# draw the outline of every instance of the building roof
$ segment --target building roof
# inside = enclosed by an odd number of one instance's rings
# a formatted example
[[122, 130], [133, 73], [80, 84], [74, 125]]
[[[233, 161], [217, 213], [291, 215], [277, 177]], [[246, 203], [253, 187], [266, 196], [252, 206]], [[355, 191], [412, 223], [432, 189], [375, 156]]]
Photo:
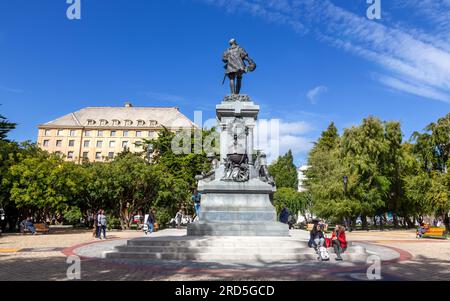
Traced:
[[195, 127], [193, 122], [179, 111], [178, 107], [133, 107], [130, 103], [126, 103], [124, 107], [87, 107], [75, 112], [65, 115], [54, 120], [41, 125], [38, 127], [126, 127], [130, 127], [134, 128], [139, 127], [153, 127], [164, 126], [168, 128], [190, 128]]

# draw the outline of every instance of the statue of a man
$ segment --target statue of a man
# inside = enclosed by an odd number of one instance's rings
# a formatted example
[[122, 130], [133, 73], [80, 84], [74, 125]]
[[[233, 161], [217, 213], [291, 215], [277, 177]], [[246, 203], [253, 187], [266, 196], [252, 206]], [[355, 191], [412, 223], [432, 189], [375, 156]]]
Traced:
[[[251, 72], [255, 70], [256, 65], [252, 59], [250, 59], [246, 51], [241, 47], [237, 43], [235, 39], [231, 39], [229, 42], [230, 46], [224, 53], [222, 59], [225, 64], [225, 74], [224, 81], [227, 76], [230, 80], [230, 84], [231, 94], [239, 94], [241, 87], [242, 75], [247, 72]], [[248, 67], [245, 63], [246, 60], [248, 63]]]

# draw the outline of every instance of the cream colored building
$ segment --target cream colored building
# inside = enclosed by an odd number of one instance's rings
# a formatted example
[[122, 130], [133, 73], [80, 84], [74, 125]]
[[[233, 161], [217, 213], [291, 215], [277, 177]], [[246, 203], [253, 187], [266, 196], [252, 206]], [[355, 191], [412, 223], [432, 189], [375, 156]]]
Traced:
[[127, 148], [132, 152], [138, 152], [143, 151], [142, 140], [156, 138], [163, 125], [173, 131], [192, 129], [196, 125], [175, 107], [133, 107], [128, 101], [124, 107], [88, 107], [61, 117], [54, 120], [38, 126], [38, 145], [44, 150], [62, 155], [69, 161], [80, 163], [84, 158], [92, 162], [99, 161], [101, 162], [113, 158]]

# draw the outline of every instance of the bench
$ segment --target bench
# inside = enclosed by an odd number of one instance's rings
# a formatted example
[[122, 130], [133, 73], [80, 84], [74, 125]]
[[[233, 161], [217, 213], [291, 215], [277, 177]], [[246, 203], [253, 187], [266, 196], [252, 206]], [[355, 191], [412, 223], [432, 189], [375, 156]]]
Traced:
[[443, 239], [447, 239], [447, 234], [446, 228], [438, 227], [429, 227], [425, 232], [422, 237], [423, 238], [434, 238]]
[[[36, 233], [39, 233], [48, 234], [50, 230], [48, 225], [44, 223], [36, 223], [38, 224], [34, 224], [35, 230], [36, 228]], [[22, 234], [31, 233], [31, 231], [29, 229], [21, 227], [21, 232]]]

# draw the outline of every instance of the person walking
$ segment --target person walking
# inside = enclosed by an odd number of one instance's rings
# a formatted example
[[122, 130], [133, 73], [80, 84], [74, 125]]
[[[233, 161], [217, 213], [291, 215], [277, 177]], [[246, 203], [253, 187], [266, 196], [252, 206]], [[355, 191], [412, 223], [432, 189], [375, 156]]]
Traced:
[[176, 213], [175, 220], [177, 228], [178, 229], [182, 228], [181, 227], [181, 225], [183, 214], [182, 210], [181, 209]]
[[101, 239], [101, 235], [103, 232], [103, 238], [106, 239], [106, 235], [107, 219], [105, 213], [104, 215], [104, 210], [101, 210], [98, 216], [98, 238]]
[[[154, 230], [154, 224], [156, 220], [155, 219], [155, 211], [153, 210], [152, 209], [149, 213], [149, 215], [147, 221], [148, 232], [151, 234]], [[147, 234], [147, 231], [144, 233]]]

